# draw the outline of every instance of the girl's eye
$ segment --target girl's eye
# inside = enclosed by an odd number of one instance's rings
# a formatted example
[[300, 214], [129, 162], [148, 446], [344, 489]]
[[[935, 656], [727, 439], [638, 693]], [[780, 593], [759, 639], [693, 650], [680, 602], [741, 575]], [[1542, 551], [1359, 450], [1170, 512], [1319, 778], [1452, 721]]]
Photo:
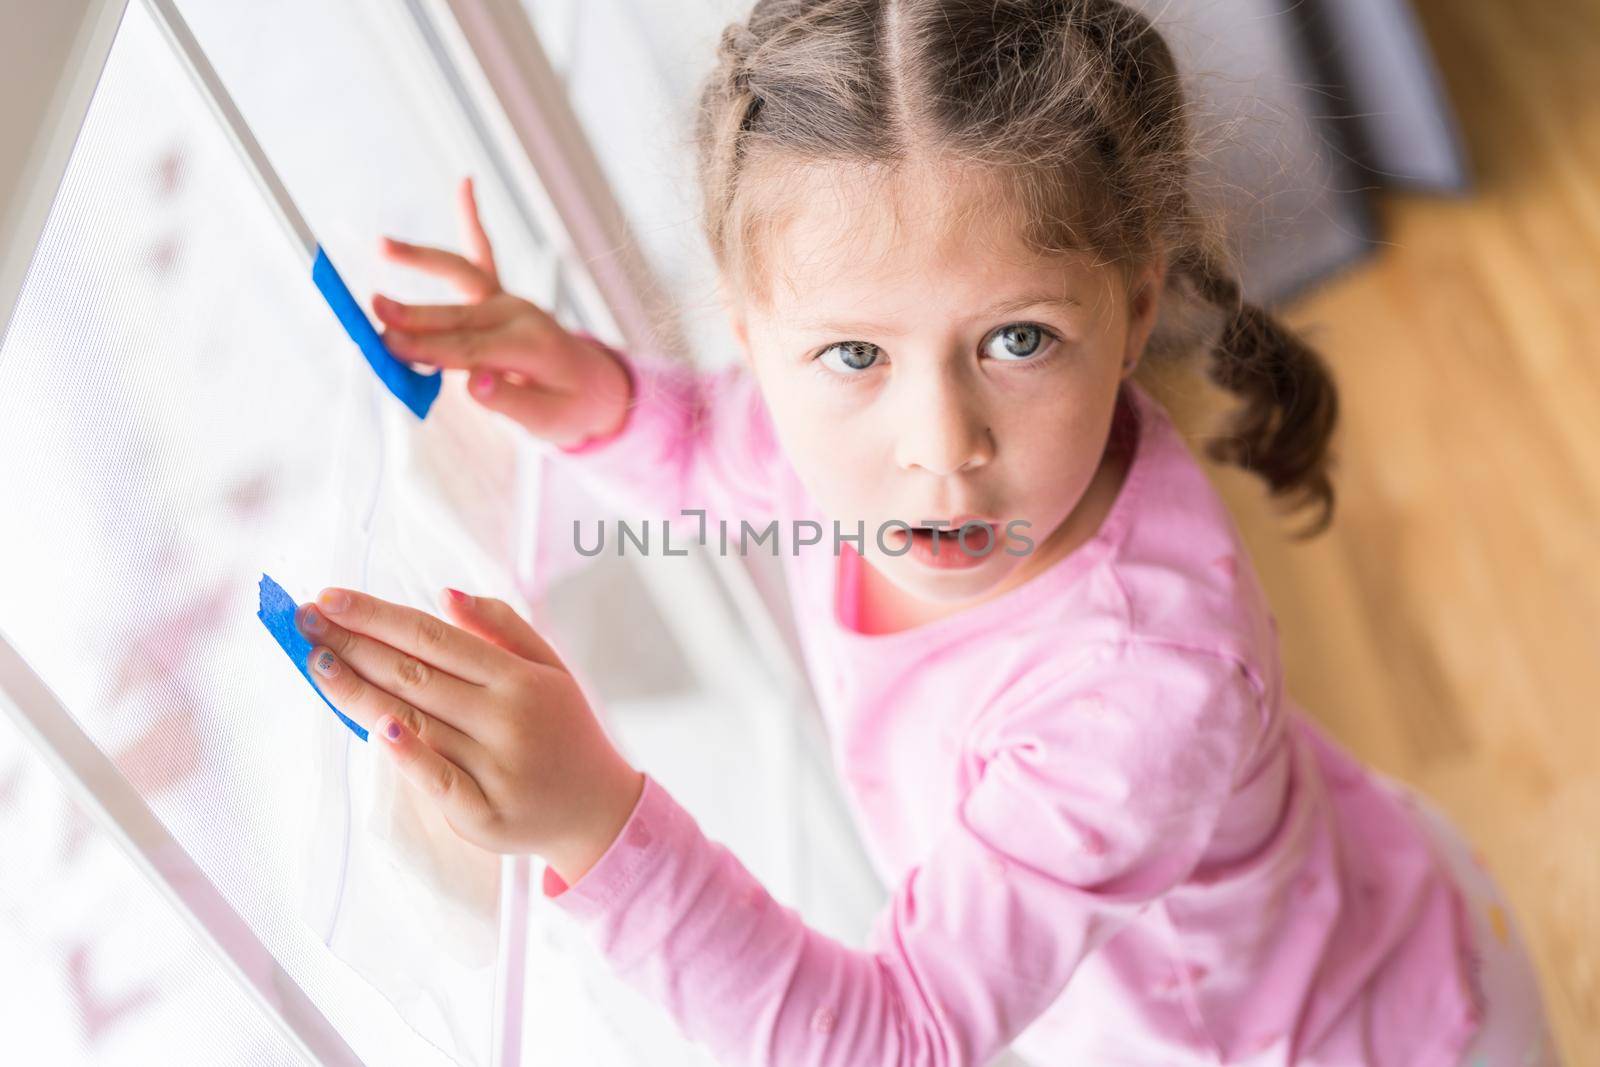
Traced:
[[[878, 347], [868, 342], [850, 341], [830, 345], [819, 354], [818, 359], [826, 366], [843, 376], [852, 376], [871, 368], [877, 360]], [[838, 353], [837, 363], [830, 362], [829, 356]]]
[[1042, 327], [1031, 323], [1012, 323], [997, 329], [984, 344], [985, 353], [1001, 361], [1026, 361], [1034, 358], [1044, 347], [1052, 335]]
[[[1053, 332], [1037, 323], [1018, 323], [1006, 324], [992, 333], [983, 343], [983, 352], [992, 358], [1008, 362], [1044, 362], [1039, 353], [1046, 351], [1057, 338]], [[830, 345], [817, 354], [816, 360], [831, 371], [833, 376], [845, 378], [859, 376], [879, 363], [882, 350], [871, 342], [847, 341]]]

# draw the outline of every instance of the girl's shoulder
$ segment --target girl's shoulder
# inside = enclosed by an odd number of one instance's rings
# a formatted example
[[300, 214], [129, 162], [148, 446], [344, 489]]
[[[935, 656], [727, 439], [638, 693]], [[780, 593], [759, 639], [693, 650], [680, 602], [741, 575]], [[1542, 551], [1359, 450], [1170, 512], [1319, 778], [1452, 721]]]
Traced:
[[1123, 490], [1127, 496], [1105, 552], [1097, 582], [1104, 617], [1097, 628], [1108, 637], [1161, 643], [1214, 654], [1242, 664], [1263, 688], [1276, 676], [1278, 655], [1276, 622], [1242, 534], [1186, 435], [1174, 422], [1159, 400], [1136, 382], [1127, 385], [1140, 416], [1138, 447]]

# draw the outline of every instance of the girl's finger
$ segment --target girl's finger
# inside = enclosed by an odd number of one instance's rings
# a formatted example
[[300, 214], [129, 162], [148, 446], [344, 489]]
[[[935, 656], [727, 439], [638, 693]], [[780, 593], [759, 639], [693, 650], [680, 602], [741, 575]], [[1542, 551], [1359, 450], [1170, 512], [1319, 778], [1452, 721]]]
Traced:
[[461, 184], [459, 194], [459, 203], [462, 216], [463, 239], [471, 261], [498, 285], [498, 274], [491, 243], [482, 224], [475, 197], [475, 186], [471, 177], [466, 177]]
[[393, 260], [438, 276], [453, 284], [470, 300], [484, 300], [499, 290], [497, 278], [485, 273], [481, 268], [458, 254], [442, 249], [419, 245], [383, 237], [383, 253]]
[[322, 591], [316, 602], [317, 608], [340, 626], [376, 639], [427, 664], [433, 665], [466, 681], [486, 685], [498, 678], [512, 662], [505, 651], [429, 613], [389, 602], [354, 590], [330, 588]]
[[531, 661], [565, 670], [565, 666], [554, 650], [531, 625], [524, 620], [510, 605], [499, 599], [473, 596], [459, 590], [446, 589], [440, 601], [457, 625], [515, 654]]
[[491, 328], [502, 324], [515, 315], [518, 301], [501, 294], [478, 303], [437, 305], [401, 303], [379, 294], [373, 297], [373, 310], [384, 324], [404, 331], [421, 332]]
[[470, 824], [481, 819], [489, 811], [489, 804], [478, 783], [471, 774], [421, 738], [395, 717], [385, 715], [375, 725], [373, 733], [395, 761], [401, 773], [431, 797], [448, 812], [454, 813], [464, 822]]
[[408, 704], [440, 719], [458, 729], [472, 732], [472, 716], [468, 713], [483, 696], [483, 688], [376, 639], [333, 624], [313, 605], [304, 605], [296, 615], [297, 625], [305, 635], [333, 650], [343, 663], [353, 668], [363, 679]]
[[509, 417], [537, 436], [552, 438], [567, 432], [572, 418], [572, 395], [554, 392], [534, 385], [511, 382], [505, 375], [483, 366], [468, 378], [468, 393], [483, 407]]
[[370, 732], [374, 730], [378, 721], [386, 716], [406, 724], [413, 735], [451, 760], [463, 765], [476, 764], [482, 757], [482, 748], [476, 742], [441, 720], [425, 714], [389, 693], [368, 683], [348, 664], [342, 662], [333, 651], [325, 646], [314, 646], [311, 652], [308, 665], [318, 688], [336, 708]]
[[495, 335], [490, 331], [472, 329], [460, 330], [443, 330], [421, 333], [392, 328], [383, 331], [381, 335], [385, 345], [396, 357], [411, 362], [457, 369], [472, 368], [489, 359], [494, 349], [492, 345]]

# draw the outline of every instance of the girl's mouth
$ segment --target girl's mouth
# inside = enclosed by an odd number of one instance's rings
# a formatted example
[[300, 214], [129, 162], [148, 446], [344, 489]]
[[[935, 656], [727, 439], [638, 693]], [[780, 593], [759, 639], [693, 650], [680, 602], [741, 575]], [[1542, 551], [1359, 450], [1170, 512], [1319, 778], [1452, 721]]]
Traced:
[[885, 540], [893, 554], [907, 556], [923, 566], [939, 570], [965, 570], [981, 565], [998, 546], [996, 529], [984, 520], [972, 519], [963, 526], [913, 527], [909, 532], [898, 526], [888, 531]]

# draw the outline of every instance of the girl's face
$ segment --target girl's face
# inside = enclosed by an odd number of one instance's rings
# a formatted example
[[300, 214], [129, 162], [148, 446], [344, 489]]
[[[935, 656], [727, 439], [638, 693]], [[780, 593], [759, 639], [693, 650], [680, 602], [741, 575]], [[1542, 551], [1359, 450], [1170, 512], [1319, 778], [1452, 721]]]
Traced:
[[[1012, 587], [1094, 532], [1070, 522], [1102, 462], [1120, 380], [1131, 372], [1154, 323], [1160, 268], [1146, 270], [1130, 296], [1117, 271], [1084, 255], [1040, 259], [1023, 248], [1000, 210], [959, 210], [982, 191], [926, 179], [898, 181], [893, 197], [849, 181], [823, 180], [806, 185], [782, 230], [769, 238], [767, 299], [740, 301], [733, 322], [790, 461], [817, 505], [847, 534], [866, 529], [859, 548], [875, 569], [915, 600], [952, 606]], [[983, 530], [970, 531], [965, 554], [951, 537], [939, 537], [939, 558], [958, 557], [964, 566], [936, 566], [899, 525], [920, 526], [971, 515], [992, 523], [996, 535], [988, 554]], [[834, 533], [828, 528], [817, 548], [831, 551]]]

